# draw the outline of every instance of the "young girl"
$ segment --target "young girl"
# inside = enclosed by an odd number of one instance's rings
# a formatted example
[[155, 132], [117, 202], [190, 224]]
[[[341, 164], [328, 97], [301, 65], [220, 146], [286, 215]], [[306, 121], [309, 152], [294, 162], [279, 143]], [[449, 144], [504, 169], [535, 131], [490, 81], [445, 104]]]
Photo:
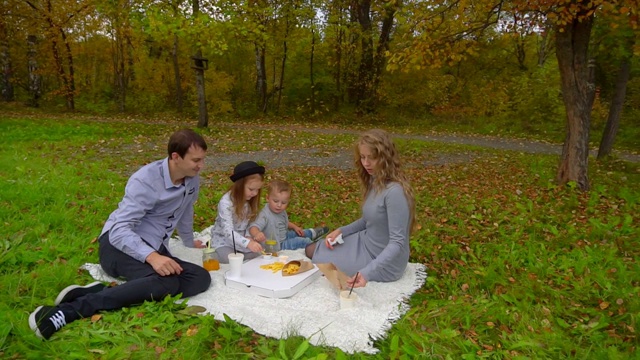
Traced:
[[224, 194], [219, 202], [216, 220], [211, 231], [212, 245], [216, 250], [220, 263], [228, 263], [228, 255], [234, 252], [234, 240], [235, 242], [235, 251], [244, 253], [244, 260], [255, 258], [260, 255], [263, 249], [260, 243], [245, 235], [249, 223], [255, 219], [258, 213], [261, 190], [264, 178], [265, 168], [252, 161], [245, 161], [236, 166], [233, 173], [230, 177], [233, 183], [228, 192]]

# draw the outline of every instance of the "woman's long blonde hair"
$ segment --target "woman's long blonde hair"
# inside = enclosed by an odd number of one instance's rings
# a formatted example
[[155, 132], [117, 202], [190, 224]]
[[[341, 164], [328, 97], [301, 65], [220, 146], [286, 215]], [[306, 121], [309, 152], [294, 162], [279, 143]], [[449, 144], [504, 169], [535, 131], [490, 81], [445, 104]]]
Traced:
[[241, 220], [248, 216], [249, 222], [253, 221], [257, 217], [259, 209], [260, 201], [262, 195], [262, 189], [259, 190], [257, 195], [250, 200], [249, 201], [249, 214], [244, 214], [244, 209], [245, 199], [244, 190], [246, 182], [251, 179], [257, 179], [264, 181], [264, 174], [253, 174], [235, 181], [230, 188], [230, 197], [234, 207], [234, 214], [237, 220]]
[[[413, 231], [415, 220], [415, 199], [412, 187], [402, 169], [400, 160], [395, 145], [386, 131], [379, 129], [372, 129], [362, 134], [354, 146], [355, 156], [354, 162], [362, 188], [362, 197], [364, 202], [368, 193], [372, 190], [378, 193], [384, 190], [390, 182], [396, 182], [400, 184], [403, 190], [409, 206], [410, 214], [410, 231]], [[360, 146], [365, 146], [369, 148], [373, 157], [377, 162], [374, 172], [375, 176], [370, 175], [363, 166], [361, 162]]]

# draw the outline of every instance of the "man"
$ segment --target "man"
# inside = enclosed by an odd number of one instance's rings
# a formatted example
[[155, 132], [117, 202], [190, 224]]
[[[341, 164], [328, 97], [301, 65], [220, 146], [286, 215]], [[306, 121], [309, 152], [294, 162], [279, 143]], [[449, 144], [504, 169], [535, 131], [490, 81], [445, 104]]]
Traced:
[[143, 167], [131, 176], [125, 188], [125, 194], [117, 209], [108, 218], [99, 237], [99, 256], [102, 269], [111, 276], [124, 278], [128, 282], [114, 287], [107, 287], [97, 282], [85, 286], [71, 285], [60, 292], [53, 306], [40, 306], [29, 316], [29, 325], [39, 338], [48, 339], [65, 325], [80, 318], [89, 317], [99, 311], [117, 309], [149, 301], [161, 300], [166, 296], [182, 293], [185, 298], [208, 290], [211, 280], [209, 273], [200, 266], [173, 257], [168, 250], [168, 241], [176, 228], [185, 246], [201, 248], [205, 246], [193, 237], [193, 207], [199, 192], [199, 171], [203, 168], [207, 147], [203, 137], [191, 130], [179, 130], [170, 137], [168, 145], [168, 157], [151, 163]]

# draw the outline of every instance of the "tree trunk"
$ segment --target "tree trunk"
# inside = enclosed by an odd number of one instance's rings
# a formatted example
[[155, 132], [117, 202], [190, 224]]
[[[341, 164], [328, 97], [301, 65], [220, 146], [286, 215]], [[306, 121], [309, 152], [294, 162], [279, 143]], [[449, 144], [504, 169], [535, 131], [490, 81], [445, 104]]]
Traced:
[[256, 70], [256, 84], [257, 104], [258, 108], [262, 113], [266, 113], [267, 109], [267, 81], [266, 72], [265, 55], [265, 51], [264, 47], [257, 44], [254, 45], [255, 56]]
[[208, 114], [206, 102], [205, 81], [204, 76], [205, 66], [205, 62], [202, 56], [201, 50], [197, 50], [194, 60], [195, 64], [194, 68], [196, 75], [196, 81], [197, 95], [199, 107], [199, 115], [198, 128], [204, 128], [208, 127]]
[[610, 155], [619, 126], [619, 122], [623, 107], [626, 94], [627, 83], [630, 75], [630, 61], [627, 57], [621, 60], [621, 62], [616, 81], [612, 102], [611, 104], [607, 121], [600, 144], [598, 154], [598, 159], [600, 159]]
[[[117, 95], [118, 108], [120, 112], [124, 112], [126, 107], [126, 89], [125, 70], [124, 47], [124, 40], [122, 26], [120, 19], [115, 19], [114, 31], [115, 35], [114, 44], [115, 49], [114, 52], [114, 62], [115, 84]], [[120, 16], [116, 14], [115, 16]]]
[[2, 94], [2, 99], [7, 102], [15, 101], [14, 90], [12, 80], [13, 70], [11, 58], [7, 31], [4, 16], [0, 21], [0, 66], [2, 73], [0, 80], [0, 91]]
[[374, 31], [372, 24], [370, 11], [371, 5], [371, 0], [354, 0], [351, 4], [352, 15], [356, 18], [360, 26], [360, 35], [361, 57], [358, 72], [356, 98], [356, 105], [359, 112], [369, 113], [374, 111], [377, 104], [377, 92], [385, 62], [385, 52], [388, 50], [391, 32], [393, 28], [394, 18], [397, 7], [397, 5], [387, 5], [385, 8], [380, 29], [380, 34], [376, 48], [374, 50], [374, 43], [373, 39]]
[[281, 63], [280, 76], [279, 83], [277, 87], [278, 95], [276, 107], [276, 114], [278, 114], [280, 108], [283, 89], [284, 83], [286, 64], [288, 53], [288, 37], [290, 24], [289, 13], [287, 13], [285, 33], [283, 43], [283, 54]]
[[342, 50], [343, 44], [344, 30], [341, 25], [338, 31], [336, 50], [335, 54], [334, 67], [334, 80], [336, 89], [333, 98], [334, 107], [334, 111], [338, 111], [340, 107], [341, 103], [343, 99], [342, 92], [342, 87], [341, 80], [342, 76], [341, 72], [342, 68]]
[[550, 24], [545, 24], [543, 31], [539, 34], [538, 38], [537, 51], [537, 55], [538, 59], [537, 64], [539, 67], [543, 67], [547, 59], [552, 48], [553, 41], [552, 40], [553, 35], [552, 30], [553, 32], [553, 28]]
[[579, 20], [575, 19], [559, 29], [556, 34], [556, 54], [560, 70], [562, 95], [567, 115], [566, 130], [567, 132], [557, 173], [556, 179], [559, 184], [565, 184], [569, 182], [575, 182], [580, 190], [586, 191], [589, 189], [588, 170], [590, 112], [591, 111], [594, 87], [592, 77], [594, 72], [589, 68], [588, 59], [588, 48], [594, 16], [582, 16]]
[[66, 34], [60, 26], [60, 31], [61, 35], [67, 54], [68, 78], [66, 92], [65, 96], [67, 105], [67, 109], [72, 111], [75, 110], [75, 71], [73, 55], [71, 47], [67, 39]]
[[389, 49], [389, 44], [394, 21], [394, 17], [397, 7], [393, 6], [385, 7], [385, 16], [384, 16], [378, 43], [375, 56], [375, 65], [373, 77], [373, 96], [377, 97], [377, 93], [381, 78], [386, 62], [386, 53]]
[[62, 27], [56, 24], [51, 16], [53, 10], [51, 1], [47, 0], [46, 5], [47, 11], [43, 14], [49, 26], [50, 33], [52, 34], [51, 47], [59, 77], [62, 83], [62, 88], [66, 103], [67, 110], [74, 110], [73, 85], [70, 81], [72, 78], [72, 74], [68, 77], [65, 70], [63, 61], [58, 48], [58, 42], [56, 39], [56, 34], [60, 34], [68, 52], [67, 59], [68, 57], [68, 64], [71, 72], [73, 68], [73, 60], [69, 45], [66, 40], [66, 35]]
[[336, 28], [335, 46], [335, 51], [333, 55], [332, 73], [335, 86], [335, 90], [333, 96], [333, 110], [338, 111], [344, 99], [343, 88], [343, 66], [344, 44], [346, 32], [347, 16], [347, 5], [345, 1], [333, 1], [329, 16], [332, 18]]
[[38, 107], [40, 98], [42, 93], [42, 78], [38, 71], [37, 53], [36, 48], [37, 37], [34, 35], [28, 35], [27, 42], [28, 51], [27, 55], [28, 71], [28, 87], [29, 99], [26, 105], [33, 107]]
[[[196, 84], [199, 109], [199, 113], [198, 128], [204, 128], [208, 127], [208, 114], [206, 102], [205, 81], [204, 76], [204, 72], [208, 63], [202, 56], [202, 51], [198, 48], [195, 53], [195, 56], [192, 58], [194, 62], [194, 69], [196, 77]], [[195, 20], [200, 15], [199, 5], [199, 0], [193, 0], [193, 14]]]
[[315, 31], [312, 24], [311, 33], [312, 38], [311, 45], [311, 50], [309, 63], [310, 79], [310, 111], [311, 115], [315, 114], [316, 109], [315, 98], [315, 91], [314, 68], [314, 62], [315, 40]]
[[361, 54], [357, 80], [356, 101], [356, 106], [359, 113], [368, 113], [373, 111], [374, 105], [372, 95], [374, 64], [374, 56], [372, 32], [372, 28], [370, 14], [370, 10], [371, 0], [357, 0], [352, 3], [354, 13], [360, 26], [360, 42]]
[[179, 61], [178, 52], [178, 36], [174, 34], [174, 41], [172, 51], [172, 59], [174, 74], [175, 88], [176, 104], [178, 112], [182, 114], [183, 108], [183, 93], [181, 84], [181, 80], [179, 64], [178, 59]]
[[286, 39], [283, 43], [283, 55], [281, 63], [280, 76], [279, 82], [277, 90], [278, 91], [278, 95], [276, 109], [276, 113], [279, 113], [281, 102], [284, 83], [286, 64], [288, 52], [288, 47]]

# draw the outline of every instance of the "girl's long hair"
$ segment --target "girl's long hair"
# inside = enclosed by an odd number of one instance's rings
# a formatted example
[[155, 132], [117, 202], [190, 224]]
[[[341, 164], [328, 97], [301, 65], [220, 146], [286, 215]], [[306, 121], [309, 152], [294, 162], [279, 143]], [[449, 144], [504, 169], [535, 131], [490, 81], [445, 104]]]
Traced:
[[[413, 230], [415, 222], [415, 199], [412, 187], [402, 169], [400, 160], [395, 145], [386, 131], [379, 129], [372, 129], [362, 134], [354, 146], [355, 155], [354, 162], [361, 185], [363, 202], [368, 194], [372, 190], [378, 193], [386, 189], [387, 185], [392, 182], [396, 182], [400, 184], [403, 190], [409, 206], [410, 214], [410, 231]], [[374, 172], [375, 176], [370, 175], [365, 169], [361, 162], [360, 146], [366, 146], [371, 150], [373, 158], [378, 160]]]
[[230, 194], [231, 200], [234, 206], [234, 214], [237, 220], [248, 218], [251, 223], [258, 215], [262, 189], [259, 190], [257, 195], [248, 201], [249, 205], [249, 213], [245, 215], [244, 209], [245, 199], [244, 190], [246, 182], [252, 179], [259, 179], [260, 181], [264, 181], [264, 174], [253, 174], [240, 179], [239, 179], [230, 186]]

